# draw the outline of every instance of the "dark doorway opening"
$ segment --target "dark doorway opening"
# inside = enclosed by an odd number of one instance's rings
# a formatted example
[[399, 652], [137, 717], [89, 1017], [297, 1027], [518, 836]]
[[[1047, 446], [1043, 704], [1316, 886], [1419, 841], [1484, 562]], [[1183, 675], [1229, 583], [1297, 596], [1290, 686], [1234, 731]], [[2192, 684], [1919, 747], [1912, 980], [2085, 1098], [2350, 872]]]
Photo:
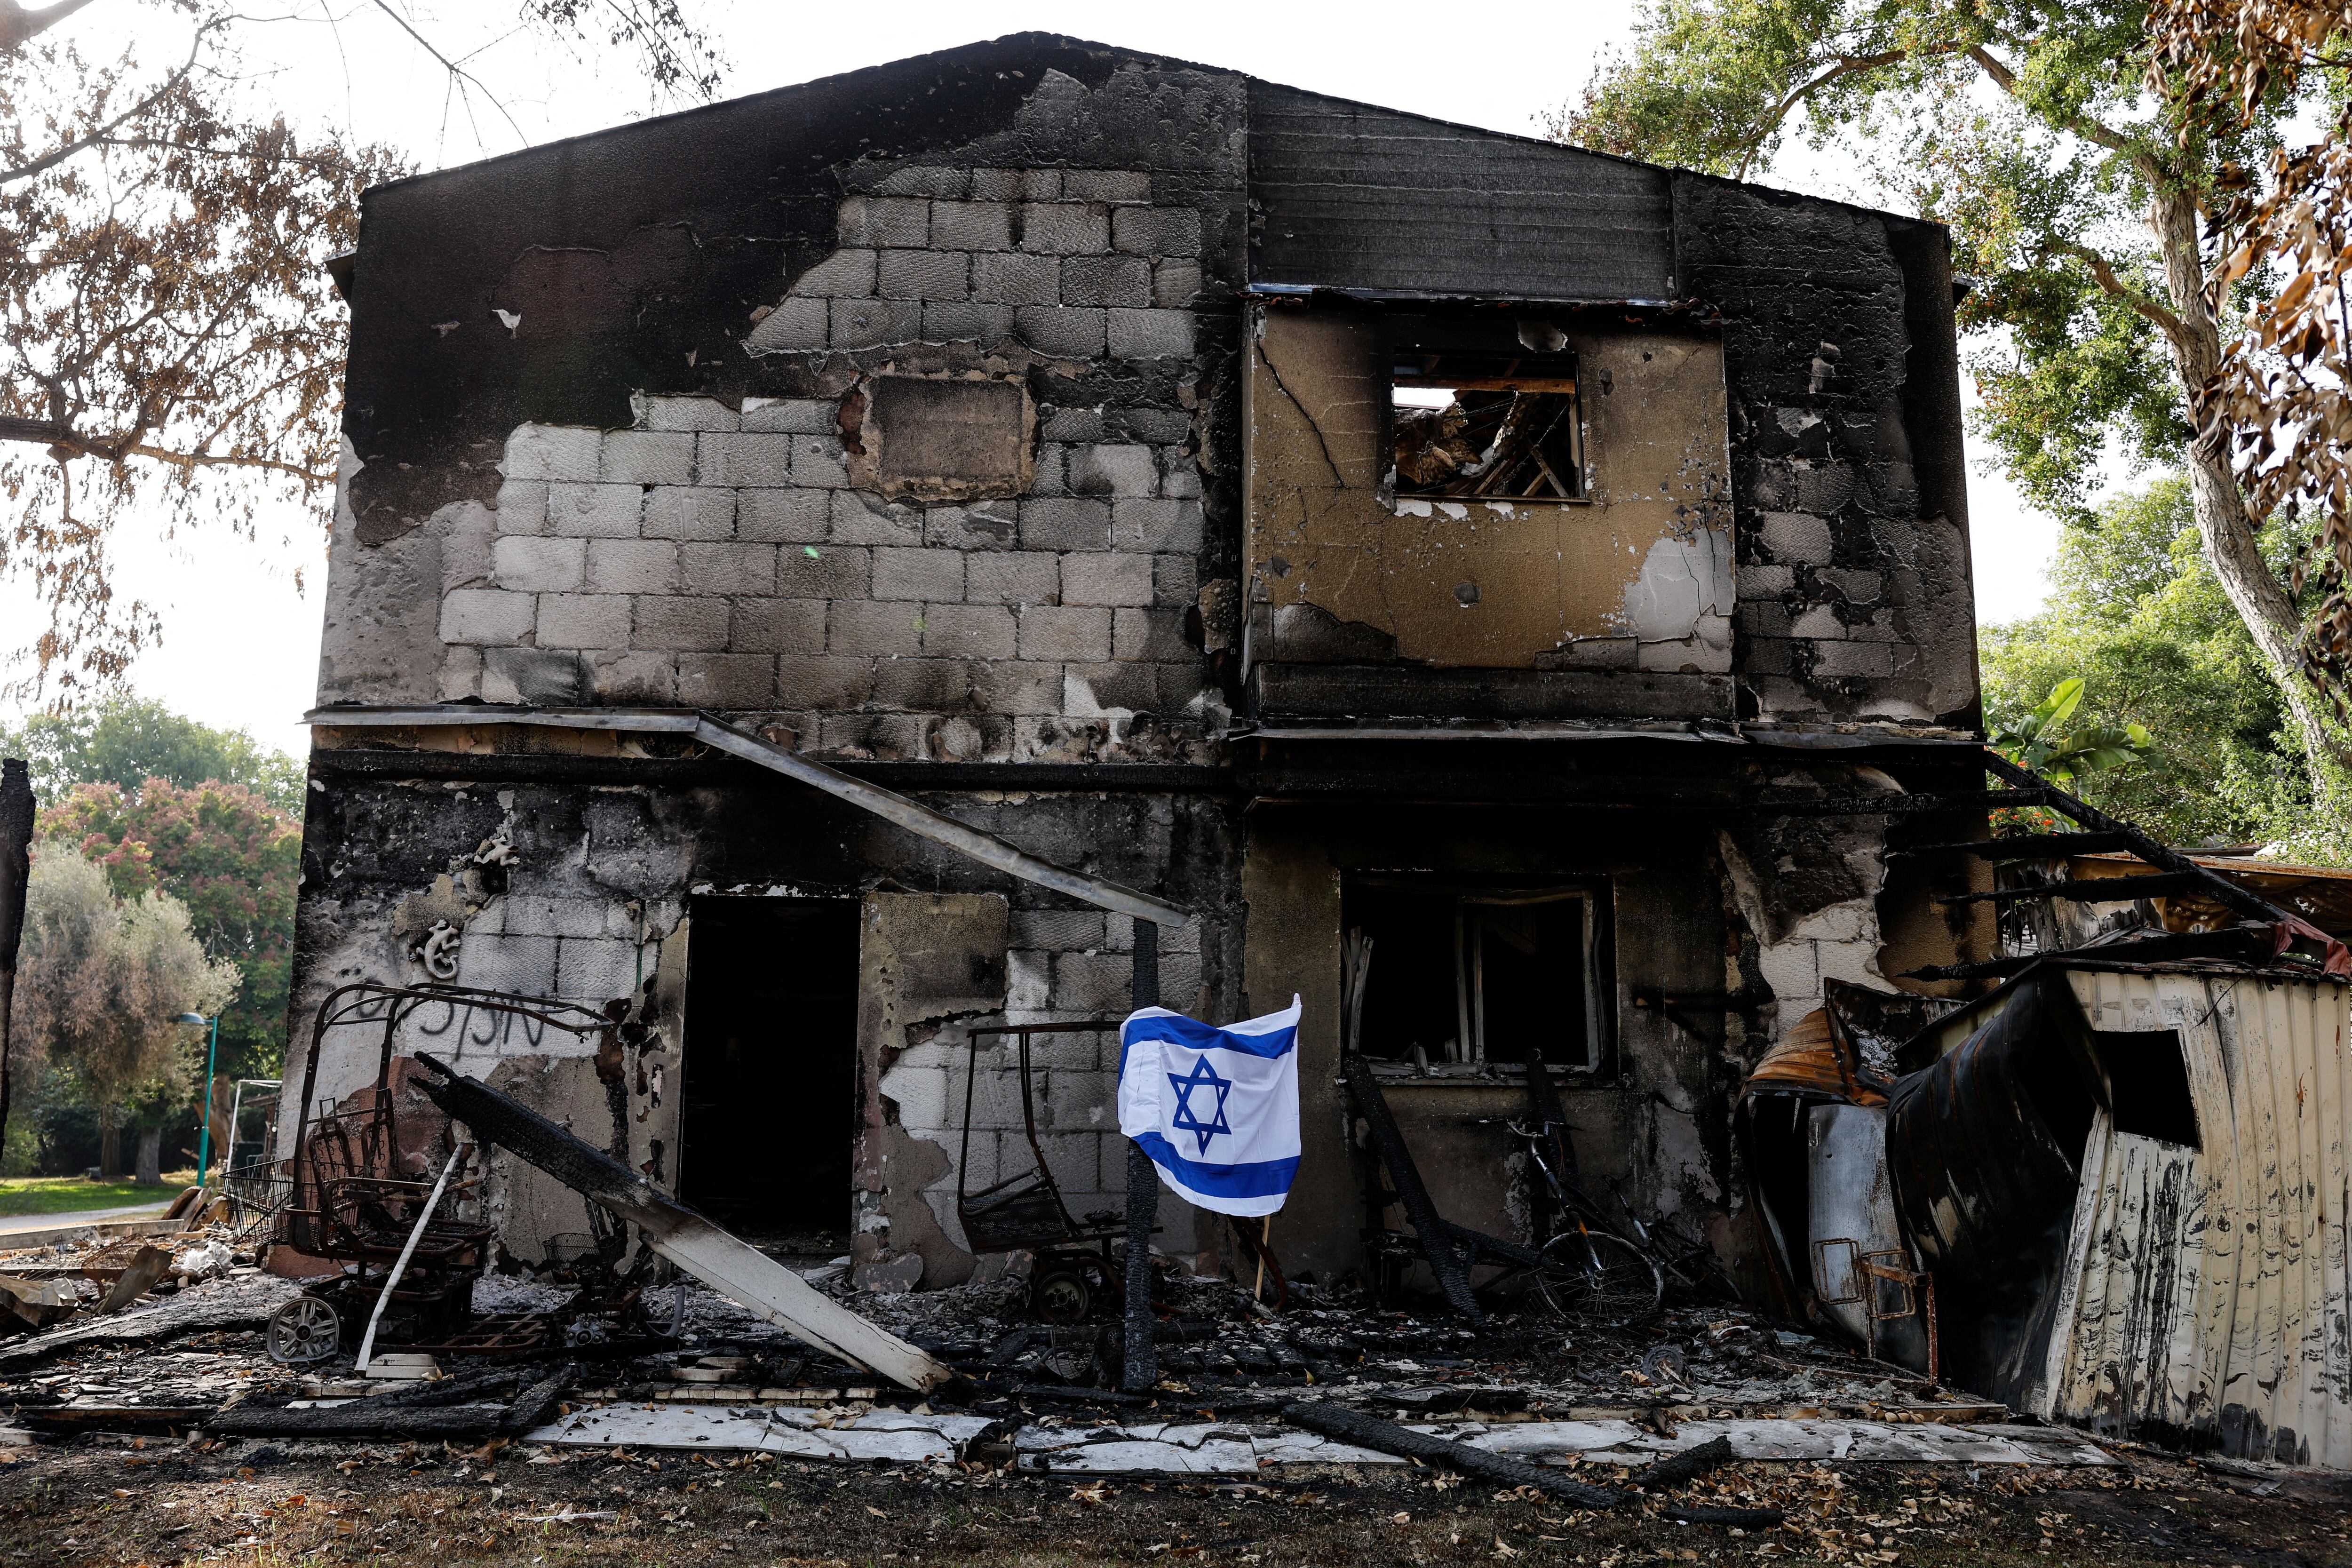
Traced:
[[751, 1243], [772, 1252], [832, 1258], [848, 1250], [858, 972], [858, 907], [854, 901], [705, 896], [691, 901], [678, 1173], [682, 1200]]

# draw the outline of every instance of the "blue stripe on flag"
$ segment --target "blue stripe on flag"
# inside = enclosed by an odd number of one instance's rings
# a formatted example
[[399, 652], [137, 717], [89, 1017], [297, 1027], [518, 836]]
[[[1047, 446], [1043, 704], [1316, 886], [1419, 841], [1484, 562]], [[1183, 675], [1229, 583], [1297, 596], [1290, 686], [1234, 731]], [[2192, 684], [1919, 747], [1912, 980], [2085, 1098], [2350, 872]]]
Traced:
[[1162, 1016], [1130, 1016], [1122, 1027], [1121, 1071], [1123, 1075], [1127, 1052], [1137, 1040], [1149, 1039], [1168, 1041], [1197, 1052], [1216, 1049], [1268, 1059], [1277, 1058], [1296, 1049], [1297, 1029], [1295, 1025], [1262, 1034], [1240, 1034], [1179, 1015], [1170, 1014]]
[[1235, 1165], [1202, 1164], [1183, 1158], [1160, 1132], [1146, 1132], [1135, 1140], [1160, 1167], [1186, 1186], [1207, 1194], [1231, 1198], [1249, 1198], [1286, 1194], [1291, 1185], [1300, 1157]]

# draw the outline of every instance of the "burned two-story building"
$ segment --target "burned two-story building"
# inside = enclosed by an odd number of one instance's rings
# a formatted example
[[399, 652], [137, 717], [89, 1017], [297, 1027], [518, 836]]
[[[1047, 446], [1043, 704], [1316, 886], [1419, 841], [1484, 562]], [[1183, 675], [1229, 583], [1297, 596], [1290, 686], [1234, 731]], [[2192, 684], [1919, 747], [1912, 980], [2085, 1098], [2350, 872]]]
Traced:
[[[925, 1289], [961, 1283], [982, 1266], [954, 1203], [1030, 1158], [1010, 1037], [972, 1029], [1118, 1018], [1130, 1007], [1139, 928], [1155, 935], [1161, 1003], [1222, 1023], [1301, 1001], [1302, 1163], [1272, 1242], [1293, 1272], [1345, 1276], [1380, 1215], [1341, 1053], [1370, 1059], [1443, 1209], [1498, 1236], [1526, 1233], [1528, 1176], [1504, 1130], [1533, 1059], [1559, 1083], [1587, 1186], [1707, 1238], [1737, 1272], [1756, 1250], [1729, 1108], [1748, 1071], [1835, 986], [1957, 994], [1904, 973], [1990, 953], [1982, 866], [1886, 851], [1984, 830], [1950, 812], [1808, 814], [1805, 804], [1982, 786], [1949, 247], [1937, 225], [1416, 117], [1116, 47], [1030, 34], [719, 104], [374, 189], [339, 277], [352, 310], [345, 471], [333, 531], [299, 911], [295, 1077], [312, 1007], [339, 984], [439, 982], [608, 1006], [630, 1025], [604, 1042], [428, 1011], [409, 1041], [510, 1092], [746, 1235], [896, 1262]], [[1122, 1202], [1114, 1037], [1078, 1031], [1034, 1038], [1037, 1141], [1073, 1213]], [[488, 1195], [511, 1258], [541, 1261], [591, 1227], [576, 1197], [499, 1165]], [[1160, 1248], [1205, 1270], [1230, 1260], [1226, 1225], [1162, 1195]], [[373, 1079], [374, 1049], [330, 1040], [289, 1104], [334, 1101]]]

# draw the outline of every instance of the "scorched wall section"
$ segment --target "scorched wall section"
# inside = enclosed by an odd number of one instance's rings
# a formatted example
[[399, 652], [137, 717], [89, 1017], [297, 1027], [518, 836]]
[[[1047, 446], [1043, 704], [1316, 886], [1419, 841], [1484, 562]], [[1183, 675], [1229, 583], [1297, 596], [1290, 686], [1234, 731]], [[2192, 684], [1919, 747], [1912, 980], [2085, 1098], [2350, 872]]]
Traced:
[[[680, 1142], [677, 1090], [692, 1022], [682, 1010], [698, 894], [850, 900], [861, 909], [858, 1106], [853, 1215], [863, 1249], [920, 1254], [928, 1285], [958, 1283], [972, 1269], [954, 1207], [968, 1025], [1123, 1016], [1130, 990], [1130, 924], [1003, 878], [839, 804], [714, 763], [597, 760], [592, 782], [515, 781], [520, 757], [463, 758], [377, 752], [321, 755], [306, 827], [294, 1016], [302, 1027], [328, 990], [359, 980], [413, 984], [434, 979], [558, 997], [598, 1009], [619, 998], [646, 1028], [609, 1076], [586, 1045], [511, 1029], [465, 1033], [436, 1015], [400, 1051], [427, 1050], [517, 1096], [674, 1192]], [[1217, 795], [1046, 793], [932, 795], [940, 809], [1104, 875], [1161, 889], [1199, 912], [1161, 943], [1162, 994], [1174, 1005], [1228, 1016], [1241, 1004], [1231, 810]], [[1049, 1160], [1074, 1211], [1118, 1205], [1124, 1181], [1112, 1105], [1117, 1054], [1087, 1040], [1051, 1053], [1042, 1109]], [[490, 1198], [509, 1252], [537, 1262], [552, 1238], [587, 1235], [593, 1225], [577, 1197], [501, 1158]], [[1009, 1047], [982, 1052], [971, 1177], [984, 1186], [1024, 1152], [1017, 1097], [1008, 1098]], [[356, 1034], [331, 1044], [316, 1083], [289, 1087], [312, 1101], [346, 1095], [373, 1080], [376, 1046]], [[777, 1126], [839, 1125], [829, 1111], [776, 1105]], [[1189, 1210], [1170, 1199], [1163, 1247], [1191, 1246]]]

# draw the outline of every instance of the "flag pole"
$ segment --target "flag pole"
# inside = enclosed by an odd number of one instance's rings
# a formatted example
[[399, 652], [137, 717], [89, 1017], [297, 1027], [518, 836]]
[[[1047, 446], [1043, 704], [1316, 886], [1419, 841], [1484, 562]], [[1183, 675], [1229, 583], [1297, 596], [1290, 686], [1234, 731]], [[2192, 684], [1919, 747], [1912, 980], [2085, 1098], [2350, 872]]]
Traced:
[[[1128, 1142], [1126, 1191], [1127, 1235], [1123, 1386], [1129, 1392], [1143, 1392], [1158, 1382], [1150, 1297], [1150, 1237], [1158, 1208], [1158, 1179], [1153, 1162], [1139, 1142]], [[1133, 966], [1132, 1005], [1137, 1009], [1159, 1005], [1158, 925], [1139, 916], [1133, 921]]]
[[1261, 1299], [1263, 1282], [1265, 1268], [1266, 1250], [1270, 1238], [1272, 1214], [1262, 1217], [1261, 1231], [1256, 1248], [1257, 1260], [1256, 1274], [1253, 1288], [1253, 1299], [1255, 1302]]

